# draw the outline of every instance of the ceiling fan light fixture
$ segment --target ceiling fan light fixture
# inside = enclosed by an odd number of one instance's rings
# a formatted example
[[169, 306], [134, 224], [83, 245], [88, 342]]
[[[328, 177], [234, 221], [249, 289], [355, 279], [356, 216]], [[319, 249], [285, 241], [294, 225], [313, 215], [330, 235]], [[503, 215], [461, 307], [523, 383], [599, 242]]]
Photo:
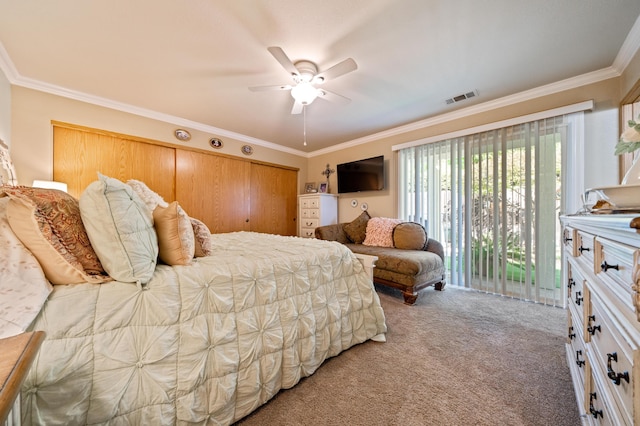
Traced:
[[291, 94], [294, 99], [299, 103], [303, 105], [308, 105], [312, 103], [316, 99], [319, 94], [319, 89], [315, 88], [311, 83], [307, 82], [302, 82], [297, 85], [291, 89]]

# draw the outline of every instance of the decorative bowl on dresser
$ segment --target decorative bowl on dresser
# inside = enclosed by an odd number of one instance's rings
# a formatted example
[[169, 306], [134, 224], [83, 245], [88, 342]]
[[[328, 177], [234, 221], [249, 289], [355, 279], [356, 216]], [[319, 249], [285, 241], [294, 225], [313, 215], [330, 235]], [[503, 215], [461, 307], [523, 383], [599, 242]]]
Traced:
[[579, 409], [585, 424], [628, 425], [640, 424], [640, 297], [638, 293], [640, 281], [640, 214], [584, 214], [561, 216], [563, 252], [563, 279], [567, 286], [568, 324], [566, 351]]

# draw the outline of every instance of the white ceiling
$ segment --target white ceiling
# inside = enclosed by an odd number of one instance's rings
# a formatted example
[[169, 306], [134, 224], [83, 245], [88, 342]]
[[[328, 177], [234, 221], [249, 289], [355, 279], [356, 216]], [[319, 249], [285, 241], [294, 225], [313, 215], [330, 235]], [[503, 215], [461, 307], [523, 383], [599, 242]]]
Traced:
[[[607, 68], [616, 72], [635, 53], [624, 50], [640, 25], [640, 0], [187, 0], [91, 0], [0, 0], [0, 64], [11, 83], [90, 100], [128, 110], [144, 111], [177, 123], [192, 123], [218, 136], [237, 134], [300, 151], [311, 152], [449, 112]], [[293, 100], [287, 91], [251, 92], [249, 86], [290, 84], [290, 76], [266, 49], [270, 46], [280, 46], [292, 60], [312, 60], [323, 70], [351, 56], [359, 66], [357, 70], [325, 83], [324, 88], [352, 99], [347, 106], [318, 99], [307, 108], [307, 147], [302, 146], [303, 115], [290, 115]], [[477, 89], [480, 96], [448, 106], [445, 99]]]

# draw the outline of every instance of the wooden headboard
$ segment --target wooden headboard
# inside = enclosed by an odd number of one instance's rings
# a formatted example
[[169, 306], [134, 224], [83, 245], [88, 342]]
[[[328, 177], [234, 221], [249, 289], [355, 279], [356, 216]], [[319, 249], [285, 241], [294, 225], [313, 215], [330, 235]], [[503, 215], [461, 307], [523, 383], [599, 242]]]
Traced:
[[77, 198], [90, 183], [96, 180], [98, 172], [125, 182], [130, 179], [140, 180], [169, 202], [178, 201], [188, 214], [203, 221], [213, 233], [240, 231], [251, 231], [291, 235], [297, 235], [297, 175], [298, 169], [239, 158], [96, 129], [53, 121], [53, 180], [67, 183], [69, 193]]

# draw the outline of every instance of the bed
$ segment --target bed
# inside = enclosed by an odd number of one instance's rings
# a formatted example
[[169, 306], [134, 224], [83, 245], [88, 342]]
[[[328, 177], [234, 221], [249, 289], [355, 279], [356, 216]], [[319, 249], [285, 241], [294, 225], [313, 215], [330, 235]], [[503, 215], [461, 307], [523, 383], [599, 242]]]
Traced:
[[[27, 330], [43, 330], [47, 336], [21, 390], [22, 424], [231, 424], [252, 412], [282, 389], [289, 388], [316, 371], [325, 360], [369, 339], [383, 341], [386, 328], [383, 310], [368, 274], [353, 253], [339, 243], [248, 232], [202, 235], [202, 228], [174, 203], [168, 204], [138, 192], [130, 185], [102, 176], [76, 200], [57, 191], [4, 187], [0, 201], [0, 254], [11, 261], [0, 269], [2, 276], [0, 295], [0, 336]], [[35, 246], [15, 222], [28, 216], [53, 247]], [[66, 227], [75, 220], [73, 245], [65, 240], [69, 234], [43, 227], [43, 217], [61, 217]], [[160, 225], [169, 223], [176, 234], [185, 230], [185, 216], [192, 225], [187, 244], [168, 237]], [[113, 231], [105, 221], [126, 221], [137, 215], [147, 219]], [[83, 239], [85, 244], [96, 253], [70, 256]], [[129, 243], [127, 265], [118, 263], [120, 246]], [[170, 222], [155, 214], [159, 210], [170, 213]], [[64, 206], [55, 213], [45, 210], [52, 204]], [[65, 268], [61, 277], [53, 273], [62, 263]], [[115, 232], [117, 241], [109, 241], [103, 236]], [[115, 201], [129, 203], [121, 209], [114, 208]], [[109, 210], [107, 215], [98, 203], [105, 202]]]

